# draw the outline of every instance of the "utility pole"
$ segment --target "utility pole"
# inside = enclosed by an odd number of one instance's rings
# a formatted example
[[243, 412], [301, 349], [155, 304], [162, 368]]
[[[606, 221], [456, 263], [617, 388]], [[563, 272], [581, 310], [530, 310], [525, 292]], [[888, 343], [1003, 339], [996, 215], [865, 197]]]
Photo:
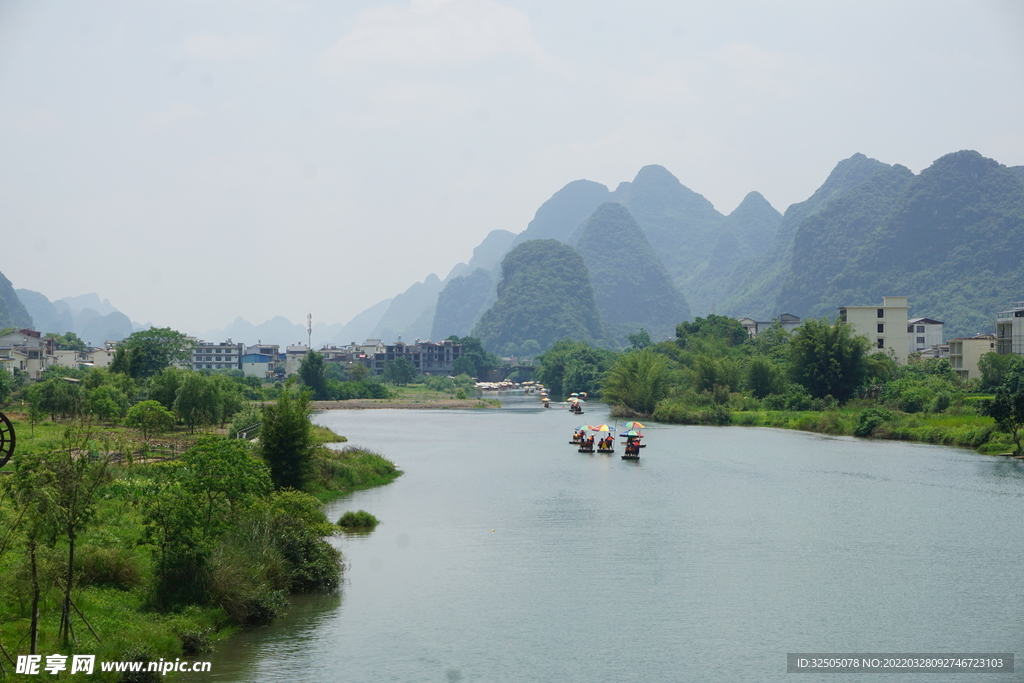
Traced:
[[311, 340], [312, 318], [311, 313], [307, 313], [307, 347], [310, 352], [312, 350], [311, 345]]

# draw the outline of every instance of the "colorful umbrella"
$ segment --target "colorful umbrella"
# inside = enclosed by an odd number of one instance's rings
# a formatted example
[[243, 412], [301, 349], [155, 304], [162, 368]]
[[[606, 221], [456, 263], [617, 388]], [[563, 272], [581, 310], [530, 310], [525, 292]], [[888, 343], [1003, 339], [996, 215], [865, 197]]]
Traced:
[[588, 426], [588, 430], [599, 432], [608, 432], [612, 429], [606, 424], [602, 424], [597, 426]]
[[641, 429], [645, 427], [643, 424], [633, 421], [635, 422], [631, 422], [625, 423], [621, 427], [632, 430]]
[[631, 430], [624, 433], [620, 434], [620, 436], [635, 437], [639, 437], [643, 435], [634, 430]]

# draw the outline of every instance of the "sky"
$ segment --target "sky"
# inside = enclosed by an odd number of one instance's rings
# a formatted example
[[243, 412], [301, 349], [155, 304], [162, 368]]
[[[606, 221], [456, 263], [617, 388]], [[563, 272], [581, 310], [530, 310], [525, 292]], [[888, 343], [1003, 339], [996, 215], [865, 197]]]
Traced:
[[1024, 164], [1024, 4], [1018, 0], [699, 1], [653, 0], [425, 0], [306, 2], [300, 0], [94, 1], [86, 3], [0, 0], [0, 270], [15, 286], [58, 298], [94, 292], [136, 321], [188, 331], [222, 327], [240, 316], [257, 325], [278, 314], [294, 322], [340, 323], [434, 272], [443, 278], [494, 228], [522, 232], [540, 205], [568, 182], [584, 178], [615, 187], [649, 164], [660, 164], [726, 214], [755, 189], [780, 211], [810, 196], [839, 161], [857, 152], [919, 172], [943, 154], [969, 148], [1009, 166]]

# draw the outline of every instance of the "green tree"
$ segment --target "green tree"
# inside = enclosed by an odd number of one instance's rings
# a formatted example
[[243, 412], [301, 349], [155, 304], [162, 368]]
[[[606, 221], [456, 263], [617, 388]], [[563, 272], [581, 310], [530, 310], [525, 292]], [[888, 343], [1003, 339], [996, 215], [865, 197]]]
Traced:
[[146, 386], [149, 399], [155, 400], [169, 410], [173, 410], [179, 387], [186, 376], [190, 375], [193, 371], [180, 368], [167, 367], [148, 379]]
[[86, 407], [89, 412], [101, 421], [112, 421], [117, 420], [124, 416], [128, 409], [128, 397], [116, 388], [111, 386], [100, 386], [88, 391], [86, 398]]
[[54, 333], [49, 333], [44, 336], [54, 339], [58, 350], [71, 350], [84, 352], [88, 348], [83, 340], [74, 332], [70, 331], [62, 335]]
[[13, 388], [13, 381], [11, 376], [5, 369], [0, 369], [0, 405], [3, 405], [8, 400]]
[[179, 419], [192, 431], [197, 427], [216, 424], [221, 421], [221, 404], [217, 388], [211, 378], [199, 373], [189, 372], [183, 378], [177, 390], [174, 405], [174, 410]]
[[747, 331], [738, 320], [724, 316], [710, 314], [705, 318], [697, 318], [692, 322], [682, 322], [676, 327], [677, 344], [682, 348], [687, 348], [691, 339], [695, 338], [719, 340], [729, 346], [735, 346], [745, 343], [749, 338]]
[[1007, 432], [1013, 440], [1015, 445], [1015, 453], [1019, 455], [1023, 453], [1021, 431], [1024, 426], [1024, 364], [1017, 364], [1008, 374], [1003, 384], [997, 388], [993, 399], [985, 401], [983, 405], [983, 413], [995, 419], [1001, 430]]
[[157, 401], [147, 400], [132, 406], [128, 411], [124, 422], [125, 426], [138, 429], [142, 432], [144, 440], [148, 442], [151, 435], [158, 433], [169, 431], [173, 428], [175, 420], [174, 414]]
[[653, 343], [649, 333], [642, 327], [639, 332], [635, 334], [631, 334], [627, 335], [627, 338], [630, 343], [632, 348], [636, 350], [641, 350], [651, 346]]
[[413, 380], [416, 374], [415, 368], [412, 362], [408, 358], [400, 357], [387, 363], [382, 376], [384, 382], [398, 386], [404, 386]]
[[582, 391], [596, 395], [600, 389], [600, 380], [618, 359], [617, 353], [593, 348], [586, 343], [563, 340], [556, 343], [546, 352], [535, 359], [537, 364], [536, 377], [555, 396]]
[[992, 352], [981, 355], [978, 363], [981, 376], [981, 390], [991, 390], [1002, 385], [1013, 370], [1024, 362], [1024, 357], [1013, 354], [1000, 354]]
[[764, 356], [755, 356], [750, 360], [746, 370], [746, 386], [756, 398], [761, 399], [773, 393], [782, 393], [784, 381], [779, 366]]
[[793, 380], [804, 387], [813, 398], [821, 398], [830, 395], [841, 402], [853, 397], [863, 382], [866, 373], [865, 358], [869, 343], [867, 339], [853, 334], [851, 327], [844, 323], [831, 324], [822, 320], [810, 320], [805, 322], [794, 332], [791, 342], [791, 369]]
[[29, 400], [42, 411], [51, 415], [51, 419], [55, 421], [58, 415], [65, 417], [72, 417], [78, 415], [82, 406], [82, 393], [80, 387], [77, 383], [57, 378], [52, 378], [35, 385], [29, 392]]
[[351, 381], [356, 382], [360, 382], [364, 381], [369, 373], [369, 368], [360, 363], [352, 363], [348, 369], [348, 374]]
[[303, 359], [300, 365], [298, 373], [302, 382], [311, 392], [314, 400], [326, 400], [328, 396], [324, 360], [322, 355], [310, 350]]
[[623, 405], [641, 414], [649, 415], [653, 413], [657, 403], [667, 396], [668, 390], [666, 369], [668, 360], [663, 356], [647, 349], [630, 352], [620, 356], [617, 363], [612, 367], [602, 385], [602, 399], [609, 403]]
[[186, 335], [168, 328], [153, 328], [134, 333], [122, 341], [118, 347], [111, 365], [111, 371], [123, 373], [137, 379], [145, 379], [157, 374], [174, 363], [185, 363], [190, 359], [194, 344]]
[[304, 392], [296, 395], [291, 388], [286, 388], [275, 403], [263, 405], [259, 453], [268, 466], [276, 489], [286, 488], [303, 489], [310, 477], [313, 448], [310, 422], [308, 418], [308, 395]]

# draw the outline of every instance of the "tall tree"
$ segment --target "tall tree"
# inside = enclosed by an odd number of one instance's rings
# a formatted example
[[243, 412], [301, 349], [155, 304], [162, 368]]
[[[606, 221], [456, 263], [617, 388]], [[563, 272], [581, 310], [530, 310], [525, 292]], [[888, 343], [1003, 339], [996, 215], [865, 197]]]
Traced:
[[851, 398], [862, 384], [866, 374], [865, 358], [869, 345], [868, 339], [853, 334], [850, 326], [844, 323], [830, 324], [823, 320], [808, 320], [794, 332], [790, 344], [793, 380], [802, 385], [812, 397], [823, 398], [829, 395], [841, 401]]
[[311, 350], [304, 356], [299, 368], [299, 376], [302, 382], [312, 393], [314, 400], [325, 400], [327, 397], [327, 391], [326, 374], [323, 356]]
[[658, 402], [667, 397], [668, 387], [666, 371], [667, 367], [667, 358], [649, 349], [643, 349], [627, 353], [619, 357], [618, 361], [602, 384], [602, 399], [608, 403], [624, 405], [632, 410], [645, 415], [652, 414]]
[[292, 488], [300, 490], [306, 485], [310, 477], [313, 447], [310, 422], [308, 418], [308, 396], [305, 392], [296, 394], [290, 387], [286, 388], [275, 403], [264, 405], [262, 409], [263, 422], [260, 434], [260, 455], [269, 467], [272, 479], [276, 488]]
[[112, 371], [126, 374], [137, 379], [145, 379], [155, 375], [174, 363], [186, 363], [190, 358], [194, 344], [185, 334], [168, 328], [153, 328], [137, 332], [124, 339], [118, 347], [111, 365]]
[[983, 410], [986, 415], [994, 418], [1001, 429], [1009, 434], [1015, 443], [1015, 453], [1019, 455], [1023, 453], [1021, 431], [1024, 426], [1024, 364], [1017, 363], [1015, 367], [1009, 372], [1003, 384], [996, 389], [994, 398], [985, 402]]

